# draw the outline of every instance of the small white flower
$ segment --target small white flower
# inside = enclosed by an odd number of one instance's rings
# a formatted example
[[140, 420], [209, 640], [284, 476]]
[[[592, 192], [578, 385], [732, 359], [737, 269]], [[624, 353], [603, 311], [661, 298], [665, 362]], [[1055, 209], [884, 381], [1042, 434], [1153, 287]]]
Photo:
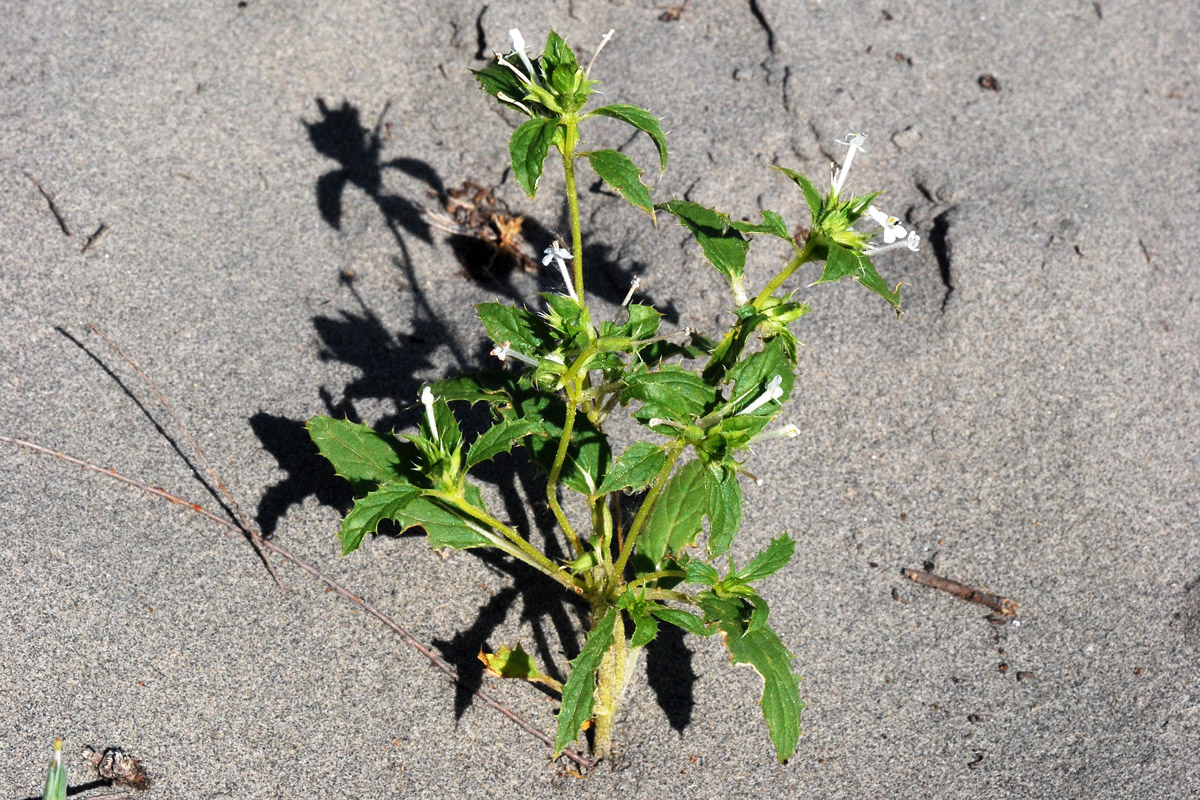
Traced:
[[502, 101], [519, 108], [532, 117], [534, 114], [531, 109], [523, 103], [515, 99], [508, 96], [503, 92], [497, 92], [497, 98]]
[[501, 344], [496, 346], [490, 353], [504, 363], [510, 357], [532, 366], [536, 367], [539, 363], [535, 359], [510, 348], [510, 342], [506, 341]]
[[580, 301], [574, 289], [572, 278], [566, 264], [567, 260], [573, 259], [573, 255], [557, 240], [545, 249], [542, 264], [547, 267], [551, 261], [555, 261], [565, 283], [568, 295], [576, 302]]
[[878, 224], [883, 227], [884, 240], [885, 244], [891, 244], [899, 239], [903, 239], [907, 233], [905, 229], [897, 218], [890, 216], [879, 210], [875, 206], [871, 205], [868, 209], [868, 215]]
[[632, 281], [631, 285], [621, 305], [625, 307], [629, 305], [635, 292], [640, 287], [640, 277], [635, 276]]
[[906, 248], [914, 252], [919, 250], [921, 238], [915, 231], [910, 231], [905, 239], [887, 245], [879, 246], [872, 246], [868, 247], [863, 250], [863, 255], [872, 256], [885, 252], [901, 248]]
[[841, 167], [833, 175], [831, 180], [832, 192], [835, 196], [840, 194], [852, 162], [857, 152], [866, 152], [864, 147], [867, 135], [863, 133], [851, 131], [847, 134], [844, 140], [835, 140], [837, 144], [848, 147], [848, 152], [846, 158]]
[[777, 401], [783, 396], [782, 381], [782, 376], [776, 374], [768, 384], [766, 390], [757, 399], [740, 411], [738, 415], [747, 415], [752, 413], [768, 402]]
[[519, 58], [529, 74], [530, 78], [536, 81], [535, 72], [526, 51], [526, 46], [523, 37], [518, 29], [515, 28], [508, 31], [513, 43], [513, 51]]
[[436, 442], [440, 437], [437, 428], [433, 406], [434, 406], [435, 399], [430, 388], [426, 386], [421, 390], [420, 401], [426, 406], [426, 414], [432, 436]]

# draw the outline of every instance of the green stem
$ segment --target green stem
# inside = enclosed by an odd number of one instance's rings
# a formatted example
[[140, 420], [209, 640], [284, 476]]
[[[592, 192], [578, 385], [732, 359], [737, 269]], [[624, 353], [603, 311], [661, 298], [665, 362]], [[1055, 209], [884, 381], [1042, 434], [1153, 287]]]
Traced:
[[623, 575], [637, 539], [654, 504], [663, 489], [672, 469], [682, 453], [684, 445], [676, 440], [668, 452], [668, 456], [635, 517], [623, 544], [617, 561], [614, 567], [614, 577], [618, 580]]
[[517, 548], [517, 552], [507, 549], [505, 551], [548, 575], [566, 586], [576, 593], [581, 593], [583, 588], [578, 580], [560, 568], [540, 551], [523, 538], [518, 532], [460, 497], [442, 492], [430, 492], [427, 496], [440, 500], [450, 505], [489, 527], [501, 532]]
[[651, 573], [640, 577], [632, 581], [628, 585], [628, 589], [632, 589], [644, 583], [666, 577], [677, 577], [681, 578], [686, 577], [686, 573], [678, 570], [664, 570]]
[[761, 310], [764, 302], [802, 265], [812, 260], [815, 247], [813, 238], [809, 237], [806, 241], [804, 247], [788, 265], [772, 279], [756, 297], [753, 303], [756, 310]]
[[585, 550], [578, 536], [563, 510], [557, 498], [557, 487], [568, 449], [576, 417], [576, 399], [568, 384], [567, 390], [566, 417], [564, 423], [563, 432], [547, 484], [547, 499], [550, 507], [568, 539], [577, 556], [583, 555]]
[[[585, 308], [581, 224], [574, 166], [575, 148], [571, 147], [568, 151], [562, 153], [563, 164], [571, 228], [573, 261], [572, 259], [574, 289], [581, 305]], [[572, 141], [576, 137], [568, 135], [568, 141]]]
[[[612, 733], [621, 698], [626, 670], [626, 661], [628, 653], [622, 614], [618, 609], [613, 634], [613, 642], [603, 659], [597, 674], [597, 683], [593, 755], [598, 758], [604, 758], [612, 755]], [[607, 606], [597, 606], [593, 613], [594, 618], [599, 619], [603, 617], [597, 615], [601, 609], [607, 611]]]

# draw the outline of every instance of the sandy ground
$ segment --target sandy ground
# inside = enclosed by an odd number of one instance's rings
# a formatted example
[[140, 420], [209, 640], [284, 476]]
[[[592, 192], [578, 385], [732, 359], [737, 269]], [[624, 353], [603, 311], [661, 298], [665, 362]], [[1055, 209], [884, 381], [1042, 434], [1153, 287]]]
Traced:
[[[620, 720], [621, 763], [580, 780], [531, 736], [433, 671], [417, 652], [294, 568], [280, 563], [281, 595], [243, 539], [183, 509], [49, 457], [0, 445], [0, 796], [38, 796], [51, 741], [124, 747], [147, 764], [155, 798], [574, 797], [1182, 798], [1200, 796], [1200, 462], [1200, 324], [1195, 263], [1200, 247], [1199, 20], [1188, 2], [691, 2], [670, 22], [665, 2], [221, 3], [5, 3], [0, 19], [0, 434], [28, 438], [218, 508], [185, 458], [191, 455], [147, 390], [85, 324], [103, 327], [154, 377], [242, 505], [269, 533], [381, 607], [508, 705], [550, 730], [555, 704], [541, 692], [480, 677], [475, 652], [520, 641], [560, 672], [579, 646], [579, 616], [555, 591], [500, 561], [460, 552], [441, 559], [420, 537], [380, 538], [340, 560], [334, 535], [346, 494], [306, 443], [301, 421], [323, 412], [405, 427], [420, 382], [484, 363], [487, 349], [470, 304], [555, 288], [550, 272], [468, 278], [453, 242], [422, 220], [440, 192], [475, 180], [527, 215], [533, 254], [567, 226], [554, 172], [530, 206], [506, 170], [506, 138], [517, 119], [494, 108], [468, 75], [516, 24], [536, 43], [552, 25], [583, 53], [614, 27], [618, 31], [595, 68], [608, 102], [639, 102], [665, 117], [673, 159], [654, 196], [687, 196], [749, 218], [765, 207], [802, 221], [803, 197], [769, 165], [793, 166], [823, 182], [836, 137], [860, 128], [872, 137], [850, 180], [927, 237], [921, 253], [879, 259], [882, 273], [906, 284], [904, 317], [853, 284], [800, 289], [815, 310], [796, 327], [804, 341], [796, 399], [785, 415], [805, 436], [759, 450], [738, 555], [745, 558], [783, 530], [799, 540], [795, 563], [765, 586], [775, 624], [798, 655], [807, 729], [793, 761], [776, 765], [757, 706], [757, 676], [729, 668], [717, 642], [668, 638], [650, 654]], [[586, 179], [583, 202], [590, 285], [602, 306], [619, 300], [633, 274], [673, 325], [713, 329], [729, 317], [725, 298], [683, 230], [667, 220], [659, 229]], [[984, 609], [906, 581], [899, 570], [923, 565], [1020, 601], [1019, 625], [989, 625]], [[591, 136], [650, 166], [650, 144], [604, 123]], [[751, 281], [766, 277], [783, 254], [764, 243], [751, 250]], [[92, 779], [73, 764], [73, 787]]]

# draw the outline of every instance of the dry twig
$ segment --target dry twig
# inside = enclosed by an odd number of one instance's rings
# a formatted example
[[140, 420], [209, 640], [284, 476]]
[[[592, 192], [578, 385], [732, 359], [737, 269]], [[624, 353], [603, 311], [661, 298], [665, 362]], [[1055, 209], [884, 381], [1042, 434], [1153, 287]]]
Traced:
[[[456, 683], [460, 680], [456, 669], [419, 642], [403, 626], [371, 604], [358, 597], [319, 570], [284, 547], [214, 513], [197, 504], [118, 472], [62, 453], [26, 440], [0, 435], [0, 440], [58, 458], [90, 471], [97, 472], [186, 508], [229, 529], [254, 537], [255, 543], [286, 560], [318, 580], [349, 602], [361, 608], [384, 624], [420, 653], [437, 669]], [[473, 689], [474, 695], [547, 745], [553, 747], [553, 739], [481, 689]], [[582, 767], [592, 769], [597, 763], [569, 749], [565, 749], [562, 754]]]
[[1019, 607], [1019, 603], [1010, 599], [986, 592], [968, 585], [927, 572], [906, 568], [901, 572], [911, 580], [917, 583], [944, 591], [964, 600], [986, 606], [1004, 617], [1013, 617]]

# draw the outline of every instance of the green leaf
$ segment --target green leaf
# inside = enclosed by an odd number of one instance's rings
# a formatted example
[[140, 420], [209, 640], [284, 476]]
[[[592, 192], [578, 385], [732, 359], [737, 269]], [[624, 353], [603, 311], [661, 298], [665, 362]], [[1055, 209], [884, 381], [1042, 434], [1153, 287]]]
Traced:
[[633, 648], [643, 647], [656, 638], [658, 631], [658, 625], [657, 620], [643, 609], [630, 609], [630, 615], [635, 627], [629, 646]]
[[727, 215], [693, 202], [675, 199], [655, 206], [672, 214], [695, 236], [705, 256], [714, 267], [729, 280], [731, 284], [740, 287], [744, 273], [744, 266], [749, 243], [731, 224]]
[[493, 405], [510, 405], [518, 389], [519, 374], [511, 371], [490, 371], [457, 376], [433, 382], [430, 386], [435, 395], [449, 401], [467, 401], [471, 403], [486, 402]]
[[810, 209], [814, 222], [819, 216], [823, 207], [823, 202], [817, 189], [807, 177], [786, 167], [776, 166], [774, 168], [791, 178], [802, 190], [807, 204]]
[[494, 425], [478, 437], [470, 447], [466, 461], [466, 468], [469, 469], [478, 464], [491, 459], [502, 452], [510, 452], [514, 443], [527, 436], [538, 433], [545, 434], [545, 430], [540, 420], [530, 419], [507, 419]]
[[730, 653], [732, 664], [749, 664], [763, 677], [764, 685], [760, 705], [780, 762], [785, 762], [794, 754], [800, 734], [800, 716], [804, 705], [799, 696], [799, 677], [792, 672], [791, 661], [794, 657], [771, 628], [753, 620], [753, 613], [760, 613], [757, 606], [751, 606], [751, 620], [748, 626], [744, 617], [746, 603], [722, 599], [705, 592], [697, 598], [705, 612], [705, 621], [716, 624]]
[[589, 115], [599, 115], [617, 119], [627, 123], [647, 134], [652, 139], [660, 157], [661, 170], [665, 172], [668, 159], [668, 153], [665, 136], [661, 128], [659, 120], [648, 111], [637, 106], [626, 104], [614, 104], [592, 110]]
[[854, 250], [830, 242], [822, 275], [815, 283], [835, 282], [848, 275], [872, 291], [883, 297], [900, 313], [899, 285], [893, 290], [888, 288], [886, 281], [879, 275], [869, 258]]
[[744, 408], [756, 400], [776, 376], [780, 377], [780, 387], [783, 393], [779, 399], [762, 405], [751, 414], [761, 416], [773, 416], [787, 400], [795, 383], [794, 364], [790, 356], [791, 351], [785, 338], [778, 336], [765, 343], [762, 350], [749, 356], [729, 370], [726, 378], [735, 382], [731, 398], [738, 401], [738, 406]]
[[587, 157], [592, 168], [604, 181], [630, 203], [654, 217], [654, 208], [650, 198], [649, 189], [640, 180], [641, 172], [629, 157], [616, 150], [600, 150], [587, 153]]
[[401, 478], [401, 460], [398, 452], [402, 445], [394, 435], [375, 431], [365, 425], [318, 415], [306, 422], [306, 428], [321, 454], [332, 463], [336, 473], [350, 482], [356, 495], [364, 495], [380, 484]]
[[795, 542], [786, 534], [782, 534], [774, 540], [746, 566], [739, 570], [735, 571], [731, 577], [748, 584], [765, 578], [773, 574], [790, 562], [795, 549]]
[[693, 460], [678, 470], [669, 478], [652, 509], [637, 542], [637, 550], [655, 563], [660, 563], [667, 552], [677, 553], [689, 544], [694, 543], [702, 528], [702, 520], [706, 510], [706, 488], [703, 475], [704, 470], [699, 461]]
[[[524, 85], [511, 69], [501, 66], [496, 58], [482, 70], [473, 70], [474, 75], [481, 87], [490, 95], [499, 99], [498, 95], [502, 93], [512, 99], [520, 100], [526, 93]], [[500, 101], [507, 107], [526, 114], [524, 110], [510, 102]], [[509, 62], [515, 64], [520, 70], [519, 62], [514, 55]]]
[[639, 490], [649, 485], [662, 468], [666, 459], [666, 454], [660, 446], [647, 442], [636, 442], [628, 447], [611, 467], [597, 491], [598, 495], [623, 490]]
[[763, 222], [757, 224], [734, 220], [730, 222], [730, 226], [743, 233], [766, 233], [776, 236], [794, 244], [794, 239], [790, 234], [784, 221], [778, 213], [765, 209], [762, 213]]
[[553, 757], [558, 757], [566, 746], [576, 739], [583, 724], [591, 719], [596, 685], [596, 674], [604, 655], [611, 645], [614, 637], [614, 628], [618, 611], [612, 608], [595, 624], [577, 658], [570, 662], [572, 667], [571, 673], [562, 690], [562, 701], [558, 716], [558, 722]]
[[705, 470], [705, 478], [708, 490], [707, 509], [710, 525], [708, 544], [709, 557], [720, 555], [728, 550], [738, 530], [742, 516], [742, 491], [737, 478], [737, 470], [731, 466], [721, 467], [718, 475], [711, 470]]
[[556, 133], [557, 119], [534, 118], [524, 123], [514, 131], [510, 140], [509, 148], [514, 176], [518, 183], [531, 198], [535, 197], [537, 186], [542, 174], [544, 162]]
[[550, 334], [544, 321], [533, 312], [505, 304], [490, 302], [475, 305], [476, 311], [490, 338], [498, 345], [507, 343], [515, 350], [531, 357], [536, 357], [549, 344]]
[[554, 31], [550, 31], [539, 62], [545, 67], [548, 72], [562, 66], [568, 67], [573, 69], [578, 67], [577, 59], [573, 51], [566, 43], [561, 36]]
[[342, 544], [341, 555], [345, 556], [358, 548], [366, 534], [377, 532], [379, 524], [385, 520], [394, 520], [407, 505], [420, 495], [420, 489], [406, 484], [388, 483], [356, 500], [350, 512], [343, 518], [338, 536]]
[[486, 673], [494, 677], [510, 679], [516, 679], [545, 684], [558, 691], [562, 691], [562, 683], [542, 673], [531, 656], [518, 644], [514, 650], [502, 645], [497, 652], [492, 654], [481, 652], [477, 656], [484, 665]]
[[720, 578], [719, 574], [713, 566], [698, 558], [689, 558], [682, 562], [686, 575], [683, 582], [710, 586], [714, 586], [719, 582]]
[[[493, 542], [485, 533], [482, 525], [458, 512], [450, 510], [425, 497], [417, 497], [406, 505], [393, 519], [402, 532], [413, 527], [422, 527], [426, 532], [430, 546], [436, 549], [448, 547], [458, 549], [492, 546]], [[468, 499], [472, 504], [482, 508], [476, 487], [468, 485]]]
[[623, 403], [633, 399], [642, 401], [645, 405], [634, 416], [643, 421], [653, 417], [663, 418], [686, 424], [703, 415], [715, 400], [716, 395], [715, 388], [706, 383], [700, 376], [677, 365], [667, 365], [654, 372], [635, 373], [626, 378], [627, 385], [620, 398]]
[[627, 312], [629, 316], [629, 320], [623, 327], [630, 338], [637, 340], [653, 337], [658, 331], [663, 315], [650, 306], [634, 303], [627, 306]]
[[713, 635], [716, 630], [705, 625], [703, 620], [695, 614], [657, 604], [650, 604], [649, 612], [662, 621], [676, 626], [696, 635], [706, 637]]

